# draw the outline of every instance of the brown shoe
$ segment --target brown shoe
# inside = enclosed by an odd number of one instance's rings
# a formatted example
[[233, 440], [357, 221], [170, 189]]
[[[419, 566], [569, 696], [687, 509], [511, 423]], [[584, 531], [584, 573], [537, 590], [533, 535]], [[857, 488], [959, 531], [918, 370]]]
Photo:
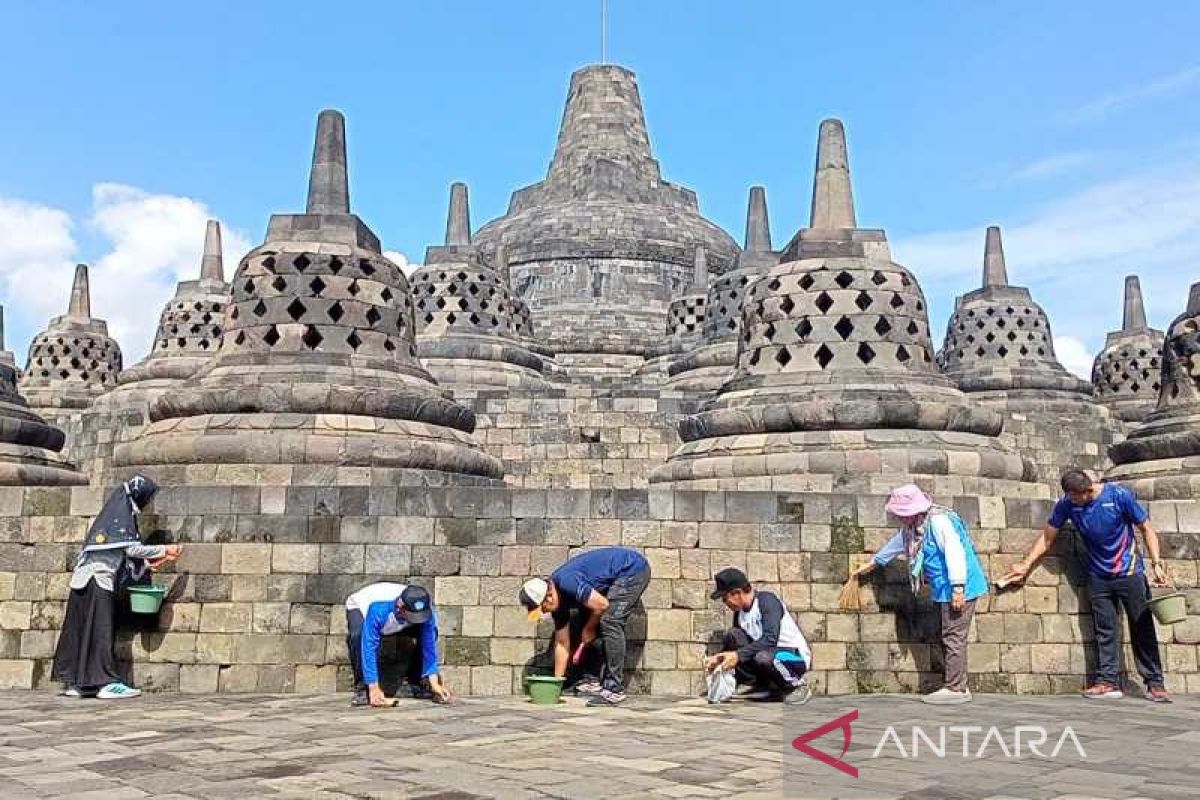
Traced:
[[1082, 696], [1088, 699], [1118, 699], [1123, 698], [1124, 694], [1119, 686], [1105, 682], [1097, 682], [1083, 691]]
[[1149, 701], [1160, 703], [1169, 703], [1173, 702], [1170, 696], [1163, 686], [1151, 686], [1147, 688], [1145, 696]]

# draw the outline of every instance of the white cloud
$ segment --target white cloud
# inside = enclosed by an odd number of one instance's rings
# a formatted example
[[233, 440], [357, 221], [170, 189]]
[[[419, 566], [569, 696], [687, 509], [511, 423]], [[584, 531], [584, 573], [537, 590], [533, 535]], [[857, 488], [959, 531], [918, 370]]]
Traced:
[[1097, 121], [1114, 114], [1147, 102], [1179, 95], [1200, 87], [1200, 66], [1193, 66], [1148, 81], [1140, 86], [1106, 95], [1083, 105], [1060, 112], [1057, 116], [1058, 122], [1066, 124], [1078, 124]]
[[1094, 154], [1086, 151], [1075, 151], [1050, 156], [1039, 159], [1015, 168], [1009, 175], [1010, 181], [1023, 181], [1038, 180], [1067, 173], [1094, 160]]
[[397, 251], [384, 251], [383, 255], [399, 267], [406, 278], [410, 277], [419, 269], [423, 266], [423, 264], [410, 262], [405, 254]]
[[[202, 250], [206, 220], [214, 215], [201, 201], [181, 196], [149, 193], [135, 187], [110, 182], [94, 186], [92, 208], [84, 223], [107, 243], [105, 251], [92, 261], [90, 280], [93, 316], [108, 320], [110, 332], [121, 344], [127, 365], [135, 362], [147, 353], [162, 306], [173, 292], [177, 280], [197, 277]], [[44, 326], [49, 317], [65, 313], [75, 261], [85, 259], [71, 233], [76, 224], [66, 211], [25, 201], [0, 199], [0, 240], [6, 243], [0, 254], [0, 279], [6, 307], [13, 311], [14, 329], [23, 331], [27, 337]], [[232, 275], [238, 259], [251, 246], [243, 235], [223, 225], [223, 240], [227, 278]]]
[[[1200, 276], [1200, 159], [1181, 160], [1147, 172], [1101, 183], [1030, 210], [1023, 218], [1005, 224], [1003, 232], [1010, 282], [1030, 288], [1036, 301], [1046, 308], [1057, 333], [1078, 339], [1094, 351], [1101, 346], [1105, 332], [1119, 327], [1123, 275], [1140, 274], [1152, 323], [1162, 328], [1182, 309], [1189, 285]], [[944, 324], [955, 296], [979, 286], [985, 226], [997, 221], [983, 218], [969, 228], [930, 232], [898, 240], [893, 246], [898, 260], [914, 271], [929, 296], [935, 325]]]
[[1056, 355], [1059, 361], [1067, 370], [1084, 379], [1090, 380], [1094, 356], [1080, 339], [1072, 336], [1055, 336], [1053, 342]]

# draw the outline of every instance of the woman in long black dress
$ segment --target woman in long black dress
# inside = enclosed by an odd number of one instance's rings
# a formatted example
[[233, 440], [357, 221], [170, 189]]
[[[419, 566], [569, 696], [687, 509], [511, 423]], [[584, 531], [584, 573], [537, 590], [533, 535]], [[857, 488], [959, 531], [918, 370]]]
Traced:
[[180, 545], [150, 546], [141, 542], [136, 519], [158, 490], [156, 483], [141, 475], [136, 475], [113, 491], [90, 528], [74, 568], [64, 623], [55, 654], [52, 677], [66, 684], [65, 696], [74, 697], [94, 696], [103, 699], [122, 699], [140, 696], [140, 690], [126, 685], [118, 672], [114, 653], [116, 597], [121, 585], [141, 577], [147, 568], [146, 561], [178, 557]]

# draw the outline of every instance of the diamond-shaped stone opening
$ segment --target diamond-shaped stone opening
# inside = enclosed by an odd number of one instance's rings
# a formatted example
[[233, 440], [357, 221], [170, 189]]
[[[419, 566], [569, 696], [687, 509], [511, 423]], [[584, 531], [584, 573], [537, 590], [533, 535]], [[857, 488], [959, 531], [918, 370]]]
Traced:
[[911, 355], [906, 347], [902, 345], [897, 346], [896, 357], [899, 362], [904, 363], [911, 359]]
[[795, 304], [791, 296], [787, 295], [782, 300], [780, 304], [780, 309], [785, 315], [789, 315], [795, 308]]
[[982, 357], [986, 352], [985, 348], [981, 346], [976, 349], [975, 354], [977, 357]]
[[865, 364], [869, 364], [876, 357], [876, 353], [866, 342], [862, 342], [859, 346], [856, 352], [857, 357]]
[[1140, 388], [1140, 384], [1135, 381], [1131, 384], [1130, 388], [1134, 393], [1138, 392]]
[[246, 339], [244, 331], [239, 331], [239, 332], [234, 339], [234, 343], [239, 346], [243, 345]]
[[384, 342], [383, 346], [386, 351], [391, 352], [395, 351], [395, 346], [392, 342], [390, 338], [386, 338]]
[[1001, 344], [997, 351], [1001, 358], [1006, 357], [1009, 351], [1007, 347]]
[[776, 362], [782, 367], [785, 367], [792, 360], [792, 356], [786, 347], [781, 347], [776, 353], [774, 357]]
[[796, 325], [795, 329], [796, 335], [802, 340], [806, 340], [814, 328], [806, 316]]
[[841, 271], [834, 279], [834, 281], [840, 288], [845, 289], [854, 283], [854, 277], [849, 273], [845, 271]]
[[856, 306], [861, 310], [865, 311], [872, 305], [873, 301], [870, 296], [869, 293], [863, 290], [856, 296], [855, 301]]
[[252, 312], [255, 316], [262, 317], [268, 312], [268, 308], [263, 300], [260, 299], [256, 305], [252, 308]]
[[1017, 338], [1017, 334], [1011, 330], [1005, 337], [1011, 342], [1015, 342]]
[[348, 293], [352, 296], [357, 296], [361, 290], [358, 284], [357, 280], [353, 280], [347, 289]]
[[334, 274], [338, 274], [344, 266], [344, 264], [337, 256], [330, 257], [329, 266], [330, 271]]
[[365, 316], [368, 323], [373, 327], [382, 319], [382, 316], [375, 307], [371, 307], [367, 312]]
[[299, 299], [295, 299], [287, 306], [286, 311], [293, 320], [298, 322], [304, 315], [306, 313], [307, 309]]
[[308, 325], [301, 339], [305, 346], [312, 350], [316, 350], [324, 338], [315, 325]]
[[390, 302], [393, 298], [393, 294], [389, 288], [385, 287], [380, 294], [380, 298], [386, 303]]
[[994, 341], [996, 337], [994, 333], [988, 332], [985, 337], [986, 341], [990, 343]]
[[263, 336], [263, 340], [268, 346], [273, 347], [281, 338], [277, 328], [275, 325], [271, 325]]
[[478, 287], [475, 283], [468, 284], [468, 291], [472, 296], [477, 295], [480, 291]]
[[253, 294], [255, 290], [255, 285], [252, 279], [248, 279], [243, 285], [243, 289], [244, 293], [249, 294]]
[[276, 264], [276, 260], [273, 255], [268, 255], [262, 259], [262, 265], [269, 270], [273, 270]]
[[848, 317], [842, 316], [834, 326], [834, 330], [840, 335], [843, 340], [847, 340], [854, 330], [854, 325]]
[[902, 272], [900, 276], [901, 280], [902, 286], [907, 287], [906, 288], [910, 286], [912, 282], [908, 275]]
[[297, 271], [303, 272], [313, 262], [303, 253], [294, 258], [292, 262]]
[[453, 325], [457, 319], [457, 317], [455, 313], [452, 312], [447, 315], [447, 323]]
[[319, 297], [327, 286], [320, 276], [316, 276], [309, 284], [309, 287], [315, 296]]
[[763, 332], [764, 337], [769, 341], [773, 341], [777, 331], [773, 323], [769, 323], [766, 327]]
[[988, 307], [985, 311], [986, 314], [990, 317], [995, 315], [996, 311], [997, 310], [993, 307]]
[[895, 309], [899, 309], [905, 305], [905, 302], [902, 296], [898, 293], [894, 293], [890, 301], [890, 306]]
[[281, 276], [278, 276], [272, 281], [271, 285], [276, 291], [281, 293], [285, 291], [287, 287], [287, 280]]
[[814, 354], [814, 357], [822, 369], [825, 369], [834, 358], [834, 354], [826, 345], [822, 344]]
[[877, 286], [884, 284], [887, 280], [887, 276], [879, 271], [875, 271], [872, 276], [871, 281]]
[[767, 285], [768, 290], [773, 292], [778, 291], [781, 287], [781, 283], [777, 278], [773, 278]]
[[359, 259], [359, 268], [362, 273], [367, 276], [373, 275], [376, 269], [370, 260], [365, 258]]
[[805, 274], [799, 279], [798, 284], [801, 289], [806, 290], [810, 289], [815, 280], [810, 274]]
[[751, 353], [749, 359], [749, 363], [752, 367], [759, 363], [761, 354], [761, 350], [756, 350]]
[[327, 314], [333, 322], [337, 322], [344, 316], [345, 312], [339, 301], [335, 301], [327, 310]]
[[458, 298], [458, 305], [460, 310], [465, 311], [469, 309], [470, 304], [467, 298]]
[[352, 330], [346, 340], [347, 344], [354, 350], [357, 350], [362, 343], [361, 339], [358, 335], [356, 330]]
[[426, 324], [432, 323], [434, 317], [432, 313], [424, 315], [424, 320]]
[[814, 302], [818, 309], [823, 313], [827, 313], [830, 308], [834, 305], [834, 300], [827, 292], [821, 292]]
[[472, 313], [469, 318], [468, 318], [472, 325], [478, 325], [481, 319], [477, 313]]
[[237, 320], [239, 316], [238, 308], [235, 305], [230, 312], [230, 318], [233, 320]]
[[880, 316], [875, 324], [874, 329], [879, 336], [885, 336], [892, 328], [892, 326], [885, 316]]

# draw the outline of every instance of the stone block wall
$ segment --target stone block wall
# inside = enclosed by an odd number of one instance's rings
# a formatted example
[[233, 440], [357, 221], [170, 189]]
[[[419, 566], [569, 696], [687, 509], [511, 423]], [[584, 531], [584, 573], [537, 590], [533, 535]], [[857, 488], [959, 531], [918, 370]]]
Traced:
[[[806, 493], [379, 487], [315, 483], [311, 485], [201, 486], [163, 490], [143, 526], [186, 543], [184, 557], [158, 580], [171, 584], [170, 599], [160, 616], [141, 620], [122, 634], [120, 651], [136, 682], [153, 689], [189, 691], [329, 692], [348, 688], [342, 603], [348, 593], [373, 579], [407, 579], [429, 587], [439, 608], [446, 678], [461, 693], [506, 694], [519, 691], [526, 671], [545, 663], [550, 628], [530, 625], [514, 600], [521, 581], [530, 574], [545, 574], [579, 548], [620, 543], [643, 549], [652, 565], [653, 579], [630, 626], [633, 691], [670, 695], [695, 693], [702, 684], [700, 659], [729, 620], [724, 609], [707, 598], [712, 572], [728, 565], [742, 567], [758, 583], [779, 590], [814, 646], [816, 691], [831, 693], [924, 690], [936, 685], [940, 667], [935, 607], [911, 596], [902, 564], [872, 576], [862, 589], [862, 611], [839, 611], [838, 591], [849, 570], [890, 535], [881, 497]], [[47, 687], [53, 650], [68, 594], [68, 572], [87, 525], [102, 501], [101, 489], [0, 489], [0, 687]], [[978, 690], [1027, 693], [1073, 691], [1082, 686], [1090, 661], [1090, 620], [1072, 537], [1064, 536], [1057, 550], [1031, 576], [1027, 587], [982, 601], [971, 635], [971, 683]], [[1200, 692], [1200, 588], [1200, 503], [1151, 503], [1171, 572], [1188, 594], [1192, 618], [1161, 633], [1170, 689]], [[998, 575], [1024, 551], [1048, 509], [1047, 501], [938, 497], [965, 515], [990, 574]]]

